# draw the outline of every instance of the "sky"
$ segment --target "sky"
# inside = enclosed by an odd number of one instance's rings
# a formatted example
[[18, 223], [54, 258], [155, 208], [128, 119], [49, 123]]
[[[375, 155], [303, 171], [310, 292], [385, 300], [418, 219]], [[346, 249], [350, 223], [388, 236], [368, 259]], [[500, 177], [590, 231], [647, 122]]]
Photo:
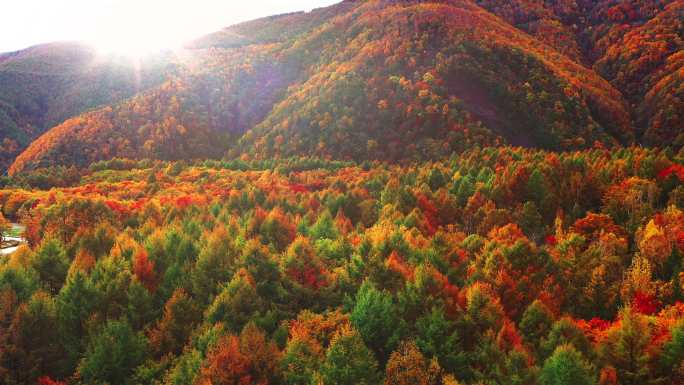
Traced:
[[105, 50], [126, 50], [152, 51], [177, 47], [190, 40], [236, 23], [270, 15], [296, 11], [308, 11], [314, 8], [331, 5], [341, 0], [4, 0], [0, 17], [0, 52], [14, 51], [38, 44], [56, 41], [85, 41]]

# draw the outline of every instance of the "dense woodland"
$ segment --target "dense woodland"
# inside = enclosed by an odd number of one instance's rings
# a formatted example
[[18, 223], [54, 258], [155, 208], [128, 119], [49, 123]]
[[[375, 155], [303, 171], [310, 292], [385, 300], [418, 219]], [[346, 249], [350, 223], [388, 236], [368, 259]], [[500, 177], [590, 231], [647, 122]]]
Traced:
[[469, 150], [438, 162], [419, 162], [404, 166], [297, 158], [274, 161], [227, 161], [175, 162], [116, 160], [95, 163], [88, 170], [52, 169], [5, 179], [0, 196], [4, 216], [24, 223], [29, 244], [0, 263], [0, 379], [7, 384], [316, 384], [681, 384], [684, 377], [684, 153], [636, 148], [559, 153], [506, 147]]

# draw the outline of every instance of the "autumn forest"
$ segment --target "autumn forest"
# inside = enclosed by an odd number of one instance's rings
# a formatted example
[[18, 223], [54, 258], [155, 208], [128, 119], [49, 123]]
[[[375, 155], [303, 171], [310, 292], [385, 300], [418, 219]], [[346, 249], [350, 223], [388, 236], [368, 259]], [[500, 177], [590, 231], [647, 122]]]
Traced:
[[183, 50], [146, 56], [134, 66], [118, 55], [102, 58], [92, 49], [74, 42], [49, 44], [0, 55], [0, 312], [0, 384], [77, 385], [272, 385], [684, 385], [684, 1], [680, 0], [433, 0], [347, 0], [333, 6], [238, 24], [188, 43]]

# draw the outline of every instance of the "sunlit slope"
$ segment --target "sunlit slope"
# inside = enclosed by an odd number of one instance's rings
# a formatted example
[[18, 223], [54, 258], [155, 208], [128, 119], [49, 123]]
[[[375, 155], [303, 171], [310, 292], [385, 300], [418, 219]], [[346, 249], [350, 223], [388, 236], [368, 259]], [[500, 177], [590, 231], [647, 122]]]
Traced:
[[94, 48], [75, 43], [56, 43], [37, 46], [24, 50], [0, 56], [0, 169], [5, 169], [17, 154], [45, 130], [71, 117], [94, 107], [125, 99], [143, 90], [160, 83], [171, 69], [168, 54], [145, 58], [137, 63], [125, 58], [99, 54]]
[[177, 76], [158, 87], [140, 94], [119, 104], [98, 109], [68, 120], [52, 129], [38, 139], [18, 157], [10, 169], [11, 173], [29, 168], [46, 167], [54, 164], [84, 166], [94, 161], [109, 159], [113, 157], [171, 159], [220, 157], [228, 147], [241, 133], [261, 120], [284, 91], [290, 75], [269, 56], [245, 51], [227, 52], [193, 53]]

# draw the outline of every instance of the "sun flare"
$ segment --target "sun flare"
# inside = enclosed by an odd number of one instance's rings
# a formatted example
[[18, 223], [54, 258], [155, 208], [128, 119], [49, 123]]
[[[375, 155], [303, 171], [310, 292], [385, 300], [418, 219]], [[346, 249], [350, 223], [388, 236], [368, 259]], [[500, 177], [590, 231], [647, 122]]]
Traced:
[[147, 31], [140, 31], [123, 34], [118, 30], [113, 32], [104, 32], [92, 37], [88, 42], [104, 54], [114, 54], [133, 58], [137, 58], [166, 50], [171, 50], [179, 48], [189, 38], [182, 36], [175, 36], [169, 33], [165, 34], [154, 33]]

